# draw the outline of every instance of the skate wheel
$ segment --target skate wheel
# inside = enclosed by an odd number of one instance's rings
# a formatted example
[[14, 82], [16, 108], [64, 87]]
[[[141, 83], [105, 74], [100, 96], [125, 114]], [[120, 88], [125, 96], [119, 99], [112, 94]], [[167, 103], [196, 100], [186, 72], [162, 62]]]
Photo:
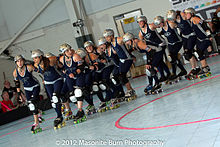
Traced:
[[61, 127], [60, 123], [58, 126], [58, 129], [62, 128]]
[[57, 130], [57, 127], [54, 127], [54, 130]]

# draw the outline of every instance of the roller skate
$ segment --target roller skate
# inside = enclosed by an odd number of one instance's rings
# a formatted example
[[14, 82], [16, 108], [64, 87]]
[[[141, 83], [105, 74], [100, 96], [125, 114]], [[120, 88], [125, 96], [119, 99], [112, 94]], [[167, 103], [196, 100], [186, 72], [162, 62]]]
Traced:
[[82, 122], [86, 121], [86, 116], [83, 110], [81, 111], [78, 110], [78, 111], [74, 120], [74, 124], [78, 124]]
[[96, 113], [97, 112], [94, 105], [88, 105], [86, 109], [86, 115], [90, 115]]
[[199, 68], [195, 68], [191, 70], [188, 74], [188, 75], [185, 76], [186, 79], [189, 80], [197, 79], [198, 78], [197, 74], [199, 73], [201, 69], [198, 67]]
[[120, 104], [116, 104], [119, 102], [118, 101], [115, 97], [114, 99], [111, 99], [111, 100], [107, 102], [107, 104], [110, 110], [114, 109], [118, 109], [116, 108], [120, 107]]
[[56, 118], [54, 121], [54, 130], [59, 129], [65, 126], [66, 124], [64, 120], [63, 122], [63, 117], [58, 117], [60, 118]]
[[157, 84], [155, 85], [154, 85], [151, 91], [152, 94], [157, 94], [163, 92], [163, 89], [161, 87], [162, 84]]
[[134, 90], [132, 89], [128, 91], [127, 91], [125, 95], [125, 100], [128, 102], [137, 98], [137, 96]]
[[166, 81], [168, 79], [164, 76], [163, 76], [159, 79], [159, 83], [162, 83]]
[[42, 127], [41, 129], [39, 124], [33, 124], [31, 128], [32, 135], [33, 134], [35, 134], [39, 132], [42, 132]]
[[178, 78], [176, 74], [172, 74], [168, 77], [167, 81], [165, 81], [166, 86], [168, 84], [170, 84], [171, 85], [175, 83], [179, 82]]
[[149, 95], [153, 94], [151, 92], [151, 91], [153, 87], [151, 86], [153, 85], [148, 85], [144, 90], [146, 96]]
[[198, 78], [201, 79], [207, 77], [209, 77], [213, 74], [211, 74], [209, 66], [205, 66], [207, 67], [202, 67], [201, 71], [198, 73]]
[[46, 120], [40, 116], [38, 116], [38, 119], [39, 123], [42, 123]]
[[64, 114], [65, 112], [65, 107], [62, 103], [61, 109], [61, 113]]
[[183, 79], [182, 77], [187, 75], [187, 71], [185, 70], [181, 71], [177, 76], [177, 78], [179, 81]]
[[74, 118], [74, 116], [71, 110], [68, 110], [64, 112], [64, 120], [67, 121]]
[[106, 102], [101, 102], [98, 109], [98, 112], [104, 112], [108, 110], [108, 105], [107, 107]]
[[124, 92], [119, 92], [118, 96], [117, 97], [117, 102], [120, 103], [125, 101], [125, 96]]

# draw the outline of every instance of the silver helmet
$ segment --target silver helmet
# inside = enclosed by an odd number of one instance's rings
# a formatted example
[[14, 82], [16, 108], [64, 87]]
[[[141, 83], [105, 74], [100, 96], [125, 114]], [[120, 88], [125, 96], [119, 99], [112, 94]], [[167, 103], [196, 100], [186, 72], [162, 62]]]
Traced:
[[37, 50], [33, 50], [31, 53], [31, 57], [33, 58], [43, 56], [45, 54], [39, 49], [35, 49]]
[[167, 19], [167, 20], [172, 21], [176, 19], [176, 14], [177, 16], [176, 11], [172, 10], [169, 10], [166, 15]]
[[78, 48], [80, 49], [75, 50], [75, 54], [77, 54], [82, 58], [83, 58], [87, 55], [86, 51], [82, 48]]
[[98, 42], [98, 46], [99, 46], [106, 43], [107, 42], [105, 38], [104, 37], [100, 37], [102, 38], [99, 38]]
[[94, 46], [94, 43], [91, 41], [86, 41], [84, 44], [84, 48], [88, 47], [89, 46]]
[[190, 14], [195, 15], [196, 12], [194, 8], [191, 7], [184, 10], [185, 13], [192, 13]]
[[134, 35], [132, 33], [128, 32], [127, 33], [123, 35], [123, 41], [126, 42], [133, 39], [134, 37]]
[[16, 55], [14, 58], [14, 62], [16, 62], [21, 59], [25, 60], [23, 59], [25, 58], [21, 55]]
[[105, 37], [110, 36], [114, 36], [114, 31], [111, 29], [105, 29], [103, 33], [104, 38]]
[[146, 16], [140, 15], [142, 16], [138, 16], [137, 18], [137, 22], [143, 21], [147, 23], [147, 19]]
[[157, 26], [164, 22], [164, 18], [161, 16], [156, 16], [154, 19], [153, 23]]
[[55, 56], [55, 55], [49, 52], [47, 53], [46, 53], [43, 55], [47, 58], [54, 56]]
[[65, 43], [61, 45], [59, 50], [62, 54], [63, 53], [67, 50], [72, 48], [69, 44]]

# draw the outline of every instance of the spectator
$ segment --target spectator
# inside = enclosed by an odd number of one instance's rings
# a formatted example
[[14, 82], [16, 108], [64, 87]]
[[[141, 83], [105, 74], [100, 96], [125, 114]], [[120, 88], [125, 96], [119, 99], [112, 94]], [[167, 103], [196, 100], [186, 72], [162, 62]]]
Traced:
[[3, 92], [6, 91], [7, 91], [9, 95], [9, 99], [13, 102], [13, 104], [17, 105], [18, 104], [20, 106], [24, 105], [25, 101], [26, 100], [24, 95], [22, 91], [21, 93], [21, 97], [18, 97], [17, 90], [16, 88], [11, 86], [9, 81], [6, 80], [4, 83], [4, 87]]
[[13, 109], [15, 108], [15, 107], [12, 102], [9, 98], [9, 95], [7, 91], [3, 91], [2, 93], [2, 97], [3, 101], [2, 100], [1, 105], [3, 113], [9, 111], [11, 111], [7, 108]]

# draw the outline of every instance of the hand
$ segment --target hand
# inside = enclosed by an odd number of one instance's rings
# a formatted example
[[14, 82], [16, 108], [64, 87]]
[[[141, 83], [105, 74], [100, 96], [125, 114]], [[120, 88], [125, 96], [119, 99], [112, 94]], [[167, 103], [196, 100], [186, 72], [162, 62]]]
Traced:
[[82, 70], [78, 69], [76, 70], [77, 74], [80, 74], [82, 72], [80, 71]]
[[207, 49], [208, 52], [211, 52], [212, 51], [212, 47], [210, 45]]
[[101, 63], [106, 63], [106, 60], [102, 59], [101, 60], [100, 59]]
[[69, 76], [70, 78], [74, 78], [74, 74], [72, 73], [70, 73]]
[[94, 66], [90, 66], [89, 68], [90, 70], [94, 70]]
[[146, 69], [150, 69], [151, 67], [151, 65], [146, 65]]

